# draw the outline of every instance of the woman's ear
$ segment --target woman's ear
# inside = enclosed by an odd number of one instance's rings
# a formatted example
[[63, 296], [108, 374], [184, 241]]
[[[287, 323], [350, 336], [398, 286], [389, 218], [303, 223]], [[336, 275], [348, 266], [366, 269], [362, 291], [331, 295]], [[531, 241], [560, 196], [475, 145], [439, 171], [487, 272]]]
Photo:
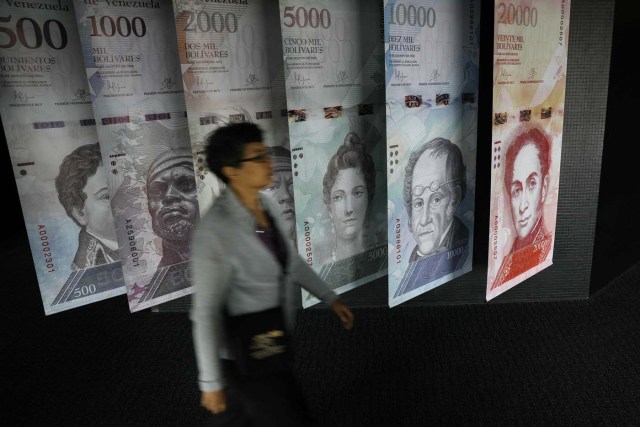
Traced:
[[86, 216], [82, 208], [80, 208], [74, 207], [72, 210], [72, 214], [76, 221], [83, 227], [87, 226], [87, 221]]
[[224, 175], [231, 181], [236, 177], [238, 173], [237, 169], [231, 166], [223, 166], [221, 169], [222, 174]]

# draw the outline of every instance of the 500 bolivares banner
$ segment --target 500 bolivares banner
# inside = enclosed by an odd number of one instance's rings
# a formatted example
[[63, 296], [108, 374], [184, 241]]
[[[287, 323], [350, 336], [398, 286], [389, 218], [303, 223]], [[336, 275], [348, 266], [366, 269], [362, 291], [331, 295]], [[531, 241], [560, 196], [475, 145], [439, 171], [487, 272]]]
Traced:
[[125, 290], [107, 184], [84, 67], [72, 1], [40, 2], [9, 1], [2, 4], [0, 16], [0, 111], [44, 308], [47, 315], [123, 294]]

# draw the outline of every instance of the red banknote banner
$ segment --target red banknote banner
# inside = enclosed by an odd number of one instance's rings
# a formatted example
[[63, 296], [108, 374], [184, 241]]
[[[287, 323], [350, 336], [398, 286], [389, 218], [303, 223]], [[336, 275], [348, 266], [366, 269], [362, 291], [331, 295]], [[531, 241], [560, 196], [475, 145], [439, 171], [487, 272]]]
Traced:
[[499, 1], [495, 2], [492, 138], [491, 152], [492, 160], [491, 184], [489, 257], [486, 298], [490, 300], [514, 287], [552, 264], [559, 188], [569, 25], [570, 0], [517, 1]]

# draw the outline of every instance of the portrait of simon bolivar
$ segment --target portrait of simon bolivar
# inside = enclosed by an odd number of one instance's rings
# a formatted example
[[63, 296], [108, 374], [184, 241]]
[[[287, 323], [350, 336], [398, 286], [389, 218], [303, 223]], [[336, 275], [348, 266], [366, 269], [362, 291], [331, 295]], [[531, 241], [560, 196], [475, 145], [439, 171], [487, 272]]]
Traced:
[[551, 248], [552, 235], [544, 226], [544, 204], [549, 192], [550, 182], [551, 150], [551, 140], [548, 134], [538, 125], [532, 122], [522, 122], [509, 136], [505, 141], [508, 145], [505, 153], [504, 187], [511, 213], [511, 225], [516, 237], [510, 249], [502, 261], [491, 290], [527, 271], [545, 260]]

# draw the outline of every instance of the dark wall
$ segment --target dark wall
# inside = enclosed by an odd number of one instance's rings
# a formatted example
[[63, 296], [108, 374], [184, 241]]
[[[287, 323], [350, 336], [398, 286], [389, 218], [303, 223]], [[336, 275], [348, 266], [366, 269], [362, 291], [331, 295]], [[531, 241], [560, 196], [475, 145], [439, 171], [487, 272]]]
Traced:
[[637, 157], [633, 152], [637, 151], [637, 137], [631, 126], [638, 119], [637, 106], [637, 79], [636, 66], [631, 63], [636, 61], [638, 19], [640, 11], [640, 5], [636, 2], [618, 0], [615, 7], [615, 27], [613, 33], [609, 94], [607, 106], [606, 126], [597, 217], [593, 263], [591, 293], [599, 291], [615, 278], [640, 260], [640, 232], [635, 215], [640, 214], [640, 188], [637, 181], [638, 162]]
[[3, 212], [5, 226], [0, 234], [0, 240], [3, 241], [13, 239], [20, 235], [24, 235], [26, 240], [26, 230], [23, 218], [15, 180], [4, 133], [4, 128], [0, 128], [1, 135], [0, 136], [0, 163], [1, 177], [3, 184], [3, 203], [4, 207]]

